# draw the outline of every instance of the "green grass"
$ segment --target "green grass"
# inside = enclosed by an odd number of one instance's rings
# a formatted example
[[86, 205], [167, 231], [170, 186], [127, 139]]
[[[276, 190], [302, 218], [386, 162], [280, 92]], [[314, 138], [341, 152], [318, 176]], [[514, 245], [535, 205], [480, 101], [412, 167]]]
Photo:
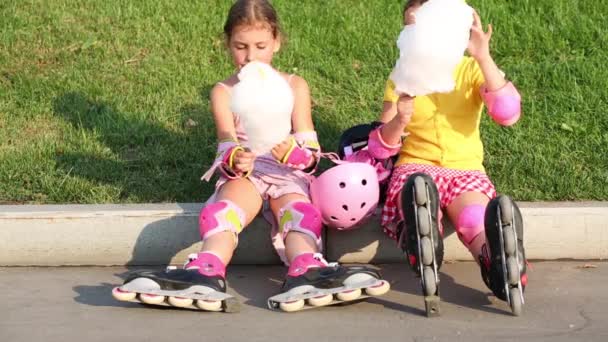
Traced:
[[[211, 160], [217, 145], [207, 97], [211, 86], [234, 71], [223, 45], [221, 32], [230, 1], [92, 0], [4, 0], [0, 4], [0, 203], [105, 203], [202, 201], [212, 192], [212, 184], [201, 183], [199, 178]], [[469, 2], [479, 9], [485, 23], [491, 22], [495, 29], [492, 47], [496, 61], [523, 93], [524, 117], [514, 128], [500, 128], [485, 116], [482, 122], [482, 133], [486, 149], [486, 168], [500, 191], [522, 200], [608, 200], [608, 25], [608, 11], [603, 0], [477, 0]], [[309, 82], [314, 100], [314, 120], [325, 150], [333, 149], [342, 130], [355, 124], [373, 120], [380, 113], [384, 83], [397, 55], [395, 41], [400, 29], [401, 0], [361, 0], [274, 0], [289, 40], [274, 62], [279, 69], [300, 74]]]

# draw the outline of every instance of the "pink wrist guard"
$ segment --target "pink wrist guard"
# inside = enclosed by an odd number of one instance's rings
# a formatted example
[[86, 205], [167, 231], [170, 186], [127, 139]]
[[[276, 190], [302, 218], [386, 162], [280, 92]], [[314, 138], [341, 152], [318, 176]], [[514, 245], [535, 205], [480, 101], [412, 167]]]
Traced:
[[215, 160], [210, 169], [203, 175], [202, 179], [209, 181], [215, 170], [219, 168], [219, 169], [226, 178], [231, 179], [235, 179], [248, 176], [251, 173], [244, 174], [233, 169], [234, 165], [234, 157], [236, 152], [245, 150], [240, 144], [234, 141], [219, 142]]
[[390, 145], [386, 143], [383, 139], [381, 135], [381, 128], [384, 126], [381, 126], [371, 131], [368, 137], [368, 148], [369, 152], [374, 158], [379, 159], [386, 159], [398, 153], [400, 149], [402, 144], [400, 143], [394, 145]]
[[503, 126], [510, 126], [517, 122], [520, 116], [521, 110], [521, 96], [515, 87], [512, 82], [507, 82], [507, 84], [501, 88], [495, 91], [488, 91], [485, 86], [481, 86], [480, 93], [482, 98], [488, 109], [488, 112], [494, 121]]
[[[245, 150], [240, 145], [236, 144], [224, 143], [220, 143], [218, 147], [218, 157], [222, 158], [219, 168], [222, 173], [226, 178], [231, 179], [241, 178], [243, 174], [233, 169], [234, 165], [234, 157], [236, 153], [240, 150]], [[222, 145], [222, 144], [231, 144], [223, 147]], [[224, 147], [226, 149], [221, 149]]]
[[292, 137], [292, 143], [290, 148], [280, 161], [282, 163], [293, 168], [300, 170], [305, 170], [308, 172], [313, 172], [320, 156], [320, 146], [318, 142], [316, 132], [311, 131], [309, 132], [301, 132], [295, 133]]

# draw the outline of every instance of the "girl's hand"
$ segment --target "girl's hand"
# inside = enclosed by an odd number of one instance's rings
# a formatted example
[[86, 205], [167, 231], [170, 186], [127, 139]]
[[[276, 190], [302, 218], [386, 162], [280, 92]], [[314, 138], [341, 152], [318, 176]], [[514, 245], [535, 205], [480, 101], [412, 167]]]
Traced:
[[408, 95], [402, 94], [404, 95], [400, 95], [397, 101], [397, 113], [396, 118], [401, 126], [407, 126], [411, 120], [411, 118], [414, 112], [414, 98]]
[[290, 139], [287, 139], [282, 142], [276, 145], [272, 148], [271, 152], [273, 156], [276, 160], [281, 161], [289, 150], [291, 148], [292, 142]]
[[235, 153], [233, 161], [233, 169], [238, 172], [241, 172], [245, 174], [253, 170], [254, 162], [256, 157], [254, 153], [248, 150], [240, 150]]
[[484, 32], [482, 25], [481, 20], [477, 12], [474, 10], [473, 14], [474, 20], [472, 27], [471, 27], [469, 43], [468, 42], [467, 50], [471, 57], [472, 57], [479, 62], [486, 58], [490, 56], [490, 40], [493, 32], [492, 25], [488, 25], [488, 32]]

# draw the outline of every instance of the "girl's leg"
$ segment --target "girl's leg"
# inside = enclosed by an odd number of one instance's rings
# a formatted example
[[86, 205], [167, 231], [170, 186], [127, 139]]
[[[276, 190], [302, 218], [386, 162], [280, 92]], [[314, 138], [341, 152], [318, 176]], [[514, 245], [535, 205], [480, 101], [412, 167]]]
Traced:
[[185, 308], [196, 308], [207, 311], [218, 311], [235, 312], [239, 310], [238, 302], [230, 295], [226, 294], [226, 282], [225, 278], [226, 266], [232, 257], [237, 241], [237, 235], [255, 217], [261, 206], [262, 201], [254, 185], [246, 179], [231, 180], [224, 184], [217, 195], [217, 201], [206, 205], [201, 211], [199, 219], [199, 226], [203, 243], [202, 252], [189, 256], [189, 261], [184, 268], [165, 271], [151, 271], [135, 272], [128, 277], [122, 287], [113, 289], [113, 296], [119, 300], [129, 301], [137, 300], [147, 304], [162, 305], [168, 305]]
[[189, 256], [189, 262], [185, 265], [185, 269], [190, 270], [195, 269], [204, 277], [225, 280], [226, 268], [232, 257], [238, 241], [238, 234], [255, 218], [262, 204], [262, 200], [256, 188], [249, 180], [243, 178], [229, 181], [222, 185], [213, 203], [206, 204], [201, 211], [199, 218], [199, 228], [201, 237], [203, 241], [202, 249], [198, 254]]
[[[270, 200], [270, 206], [279, 226], [279, 231], [284, 238], [285, 246], [285, 253], [290, 266], [280, 294], [269, 298], [269, 308], [279, 308], [284, 311], [295, 311], [303, 309], [306, 303], [312, 307], [323, 306], [342, 301], [349, 301], [361, 297], [363, 288], [368, 296], [376, 296], [384, 294], [390, 289], [390, 285], [387, 281], [383, 281], [377, 271], [363, 267], [345, 267], [334, 264], [329, 264], [320, 253], [322, 225], [321, 215], [317, 208], [312, 205], [306, 196], [298, 194], [289, 194]], [[293, 296], [299, 296], [296, 301]], [[345, 291], [344, 286], [349, 286]]]
[[447, 213], [450, 220], [454, 226], [460, 240], [467, 248], [473, 256], [478, 263], [481, 252], [482, 246], [486, 243], [486, 239], [484, 231], [484, 216], [487, 205], [490, 200], [486, 194], [479, 192], [469, 191], [471, 192], [465, 192], [456, 197], [447, 207]]
[[291, 263], [296, 256], [306, 253], [316, 253], [319, 251], [318, 244], [320, 243], [322, 227], [321, 217], [319, 212], [310, 202], [306, 196], [299, 194], [287, 194], [278, 198], [270, 200], [270, 207], [276, 220], [279, 224], [279, 229], [282, 235], [286, 230], [288, 232], [284, 236], [286, 259]]
[[509, 302], [512, 310], [515, 315], [521, 314], [523, 302], [523, 291], [527, 283], [525, 259], [525, 253], [523, 245], [523, 224], [520, 211], [516, 204], [508, 197], [501, 195], [491, 200], [485, 194], [477, 192], [466, 192], [459, 195], [447, 208], [450, 219], [454, 225], [460, 239], [469, 250], [480, 266], [482, 278], [486, 284], [498, 298]]
[[199, 226], [203, 243], [201, 253], [205, 252], [214, 254], [221, 260], [224, 265], [228, 264], [232, 257], [237, 244], [237, 235], [257, 216], [262, 204], [262, 199], [254, 185], [248, 179], [242, 178], [229, 181], [222, 185], [217, 196], [217, 202], [208, 204], [202, 211], [199, 220]]
[[[287, 259], [290, 263], [294, 258], [303, 253], [317, 253], [319, 250], [317, 245], [321, 238], [321, 232], [322, 228], [321, 217], [318, 210], [312, 205], [306, 196], [298, 194], [287, 194], [275, 199], [270, 199], [270, 208], [279, 225], [279, 229], [282, 234], [285, 230], [289, 230], [285, 237], [285, 252]], [[301, 216], [299, 222], [297, 216]]]

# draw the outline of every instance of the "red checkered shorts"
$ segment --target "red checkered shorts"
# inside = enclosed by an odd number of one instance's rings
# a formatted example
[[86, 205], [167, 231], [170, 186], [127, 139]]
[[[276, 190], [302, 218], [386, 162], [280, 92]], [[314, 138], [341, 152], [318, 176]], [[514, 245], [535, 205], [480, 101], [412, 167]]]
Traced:
[[439, 193], [440, 207], [444, 209], [457, 197], [462, 194], [468, 192], [479, 192], [485, 194], [491, 199], [496, 196], [496, 191], [494, 186], [486, 174], [480, 171], [466, 171], [450, 169], [436, 166], [420, 164], [405, 164], [393, 169], [388, 189], [386, 201], [382, 210], [381, 224], [385, 233], [394, 239], [398, 239], [397, 225], [403, 220], [403, 216], [399, 209], [400, 193], [403, 186], [411, 174], [418, 172], [426, 173], [433, 179], [437, 187]]

